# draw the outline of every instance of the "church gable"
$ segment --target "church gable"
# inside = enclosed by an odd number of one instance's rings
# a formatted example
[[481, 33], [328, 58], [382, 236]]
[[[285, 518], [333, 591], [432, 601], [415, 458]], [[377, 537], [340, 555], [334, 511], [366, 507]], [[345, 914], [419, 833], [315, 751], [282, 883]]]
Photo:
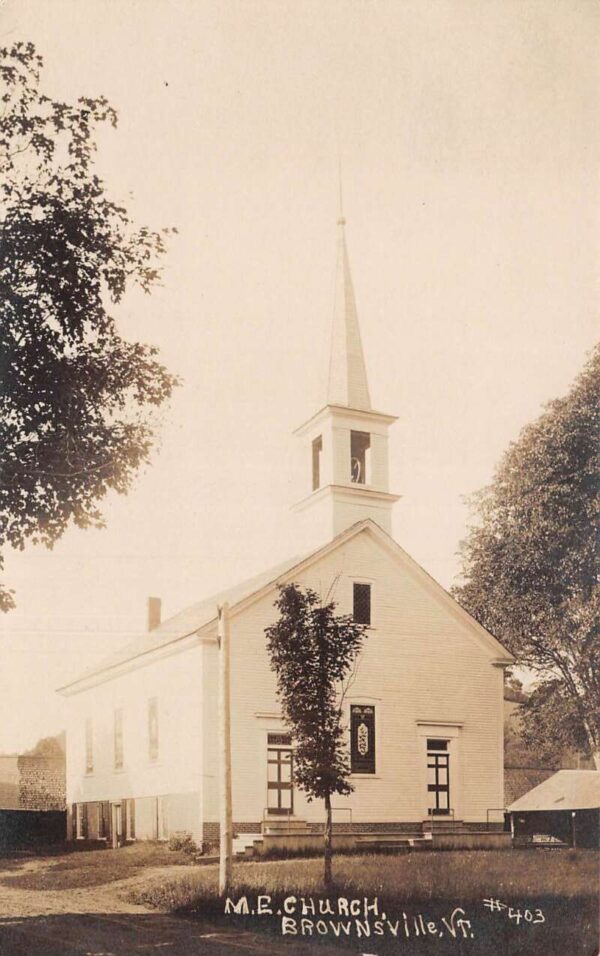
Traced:
[[368, 519], [342, 534], [329, 545], [320, 549], [281, 576], [264, 591], [255, 593], [239, 605], [231, 608], [233, 619], [258, 600], [264, 612], [273, 605], [276, 583], [288, 583], [292, 581], [315, 590], [324, 601], [333, 600], [341, 613], [354, 613], [370, 625], [374, 634], [385, 631], [393, 634], [395, 640], [409, 643], [421, 653], [426, 653], [432, 640], [443, 639], [456, 649], [463, 646], [469, 654], [479, 654], [484, 662], [509, 664], [512, 658], [500, 643], [463, 610], [439, 584], [435, 581], [387, 535]]

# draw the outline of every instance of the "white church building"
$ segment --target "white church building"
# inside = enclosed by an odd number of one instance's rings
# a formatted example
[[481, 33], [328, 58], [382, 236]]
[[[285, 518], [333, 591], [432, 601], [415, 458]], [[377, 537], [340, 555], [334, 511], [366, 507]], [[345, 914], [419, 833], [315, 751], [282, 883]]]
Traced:
[[323, 805], [308, 802], [293, 779], [294, 743], [282, 719], [266, 648], [265, 628], [277, 619], [274, 601], [279, 583], [293, 582], [334, 598], [340, 610], [369, 625], [357, 672], [344, 703], [354, 791], [347, 797], [334, 798], [334, 821], [360, 832], [421, 832], [432, 817], [475, 829], [503, 805], [503, 669], [513, 661], [507, 650], [460, 607], [391, 537], [391, 511], [397, 499], [388, 484], [388, 431], [395, 417], [372, 409], [346, 247], [344, 221], [340, 219], [336, 295], [326, 404], [295, 432], [305, 447], [306, 495], [295, 507], [308, 550], [263, 574], [191, 606], [156, 626], [101, 664], [59, 689], [68, 699], [67, 752], [67, 794], [70, 837], [117, 841], [166, 837], [185, 830], [200, 842], [218, 838], [219, 802], [217, 603], [229, 603], [231, 663], [231, 748], [234, 834], [256, 833], [278, 818], [308, 827], [323, 823]]

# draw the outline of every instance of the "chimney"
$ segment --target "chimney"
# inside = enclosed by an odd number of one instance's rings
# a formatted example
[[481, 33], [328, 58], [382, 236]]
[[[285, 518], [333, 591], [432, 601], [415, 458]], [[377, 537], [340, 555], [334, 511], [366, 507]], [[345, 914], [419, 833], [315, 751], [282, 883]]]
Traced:
[[160, 626], [161, 620], [161, 598], [157, 597], [148, 597], [147, 602], [147, 630], [150, 632]]

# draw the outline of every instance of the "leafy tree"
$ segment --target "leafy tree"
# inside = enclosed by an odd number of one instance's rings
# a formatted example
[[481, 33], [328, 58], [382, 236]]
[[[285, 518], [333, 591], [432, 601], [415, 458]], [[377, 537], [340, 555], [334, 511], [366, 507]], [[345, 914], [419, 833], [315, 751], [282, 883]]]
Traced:
[[349, 794], [353, 789], [349, 779], [351, 769], [343, 719], [343, 697], [353, 676], [353, 668], [362, 645], [366, 627], [355, 622], [351, 616], [335, 614], [336, 603], [323, 604], [317, 593], [294, 584], [281, 586], [275, 604], [280, 613], [279, 620], [265, 631], [272, 669], [277, 677], [277, 690], [284, 718], [294, 738], [294, 783], [307, 794], [308, 799], [323, 799], [326, 815], [324, 837], [324, 881], [330, 886], [332, 878], [332, 815], [331, 798], [333, 794]]
[[510, 445], [496, 472], [493, 483], [474, 498], [479, 523], [471, 528], [462, 549], [464, 583], [453, 590], [460, 603], [515, 654], [519, 662], [537, 673], [536, 686], [521, 710], [524, 740], [548, 756], [564, 746], [583, 746], [600, 767], [600, 537], [600, 346], [596, 347], [567, 395], [548, 404], [540, 419], [525, 427], [516, 442]]
[[31, 750], [27, 751], [28, 755], [44, 757], [65, 757], [65, 732], [63, 731], [54, 736], [45, 737], [40, 739]]
[[[103, 181], [94, 173], [95, 129], [104, 122], [116, 127], [117, 115], [104, 98], [80, 98], [74, 105], [51, 99], [40, 90], [41, 59], [30, 42], [0, 48], [0, 484], [0, 549], [8, 545], [21, 550], [28, 540], [52, 546], [71, 522], [81, 527], [103, 525], [98, 503], [110, 489], [126, 493], [137, 470], [148, 458], [156, 428], [149, 413], [169, 396], [176, 381], [155, 358], [157, 349], [121, 338], [109, 310], [133, 284], [148, 292], [160, 277], [158, 262], [164, 250], [165, 233], [134, 227], [125, 208], [108, 198]], [[0, 607], [5, 610], [13, 606], [12, 592], [0, 585]]]

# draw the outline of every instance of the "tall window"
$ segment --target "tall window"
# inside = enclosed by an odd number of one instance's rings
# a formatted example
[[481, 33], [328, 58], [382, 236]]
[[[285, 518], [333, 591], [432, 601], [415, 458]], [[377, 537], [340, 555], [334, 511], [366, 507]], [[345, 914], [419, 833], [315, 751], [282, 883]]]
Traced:
[[159, 751], [159, 735], [158, 712], [158, 702], [157, 698], [151, 698], [148, 702], [148, 734], [149, 758], [152, 762], [158, 759]]
[[351, 751], [351, 773], [374, 774], [376, 770], [375, 737], [375, 706], [363, 705], [352, 705], [350, 711]]
[[117, 708], [114, 713], [114, 765], [115, 769], [122, 769], [124, 762], [123, 731], [123, 712], [122, 708]]
[[370, 461], [370, 433], [351, 430], [351, 471], [350, 478], [352, 482], [364, 484], [370, 481], [369, 471]]
[[322, 436], [319, 436], [312, 441], [312, 489], [315, 490], [320, 487], [321, 479], [321, 458], [323, 446]]
[[368, 625], [371, 625], [371, 584], [355, 583], [353, 585], [353, 617], [355, 622]]
[[429, 800], [429, 807], [433, 814], [444, 814], [449, 812], [450, 804], [449, 756], [447, 740], [428, 738], [427, 743], [427, 777]]
[[91, 718], [87, 718], [85, 722], [85, 773], [89, 774], [93, 773], [94, 766], [93, 759], [93, 724]]
[[276, 815], [291, 815], [293, 811], [293, 755], [292, 740], [290, 734], [270, 733], [267, 739], [267, 795], [268, 813]]

